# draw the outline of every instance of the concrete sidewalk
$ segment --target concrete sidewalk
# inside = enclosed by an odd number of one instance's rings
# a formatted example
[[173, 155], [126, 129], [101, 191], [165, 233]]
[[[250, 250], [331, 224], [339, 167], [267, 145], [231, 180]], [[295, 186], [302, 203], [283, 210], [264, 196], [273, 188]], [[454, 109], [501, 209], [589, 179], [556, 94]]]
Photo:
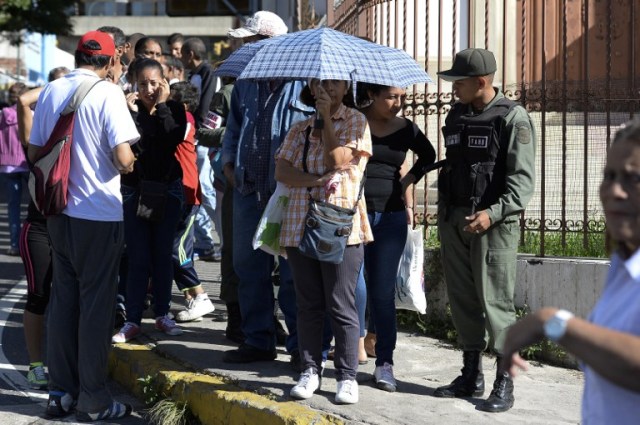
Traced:
[[[309, 401], [291, 401], [287, 394], [298, 378], [289, 365], [289, 357], [281, 346], [276, 361], [241, 365], [222, 363], [222, 354], [237, 346], [224, 338], [224, 305], [219, 300], [219, 263], [196, 262], [196, 268], [217, 310], [202, 321], [184, 324], [185, 334], [171, 338], [154, 330], [152, 320], [146, 319], [143, 324], [144, 336], [130, 344], [116, 345], [110, 358], [112, 378], [138, 394], [142, 390], [137, 379], [152, 376], [164, 385], [166, 394], [176, 400], [187, 402], [192, 412], [205, 424], [342, 424], [536, 424], [579, 424], [581, 390], [583, 382], [582, 372], [535, 364], [528, 371], [515, 379], [515, 407], [506, 413], [491, 414], [475, 410], [480, 399], [441, 399], [431, 396], [435, 388], [448, 383], [459, 374], [463, 354], [449, 345], [435, 339], [399, 332], [394, 370], [399, 390], [392, 394], [374, 388], [371, 378], [375, 367], [373, 358], [359, 369], [360, 403], [348, 406], [336, 405], [333, 401], [336, 385], [332, 363], [327, 364], [321, 389]], [[485, 397], [489, 394], [495, 373], [495, 358], [485, 358], [484, 363], [487, 389]], [[174, 311], [182, 307], [181, 294], [174, 292]]]

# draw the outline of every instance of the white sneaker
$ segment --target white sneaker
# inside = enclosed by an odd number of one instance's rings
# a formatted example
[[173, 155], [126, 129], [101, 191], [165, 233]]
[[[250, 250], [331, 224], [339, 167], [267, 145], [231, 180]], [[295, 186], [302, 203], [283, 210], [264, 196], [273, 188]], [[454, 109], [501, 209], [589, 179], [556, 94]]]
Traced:
[[205, 315], [214, 312], [215, 308], [205, 292], [188, 301], [185, 309], [177, 313], [176, 320], [178, 322], [198, 321]]
[[125, 322], [123, 326], [119, 331], [119, 332], [112, 336], [112, 343], [124, 343], [129, 341], [135, 338], [141, 334], [141, 327], [131, 322]]
[[321, 383], [321, 379], [319, 375], [311, 367], [302, 372], [298, 382], [290, 391], [290, 397], [297, 399], [308, 399], [312, 396], [314, 392], [320, 388]]
[[354, 379], [347, 379], [342, 381], [338, 381], [337, 385], [337, 389], [335, 398], [335, 402], [339, 404], [353, 404], [357, 403], [359, 399], [358, 390], [358, 382]]
[[376, 366], [373, 376], [374, 381], [379, 389], [390, 392], [396, 392], [396, 382], [393, 373], [393, 365], [386, 362], [381, 366]]

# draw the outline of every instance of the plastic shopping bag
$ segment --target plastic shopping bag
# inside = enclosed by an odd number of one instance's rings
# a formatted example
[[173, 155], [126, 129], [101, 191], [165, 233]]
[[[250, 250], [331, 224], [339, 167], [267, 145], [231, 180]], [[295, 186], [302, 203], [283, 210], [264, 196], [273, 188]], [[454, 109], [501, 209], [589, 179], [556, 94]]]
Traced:
[[396, 281], [395, 302], [396, 308], [417, 311], [422, 314], [426, 313], [427, 302], [424, 290], [424, 275], [423, 268], [424, 258], [423, 235], [422, 225], [413, 229], [409, 226], [405, 247], [400, 262]]
[[289, 202], [289, 187], [279, 182], [278, 182], [275, 191], [270, 198], [260, 220], [253, 238], [253, 249], [261, 249], [266, 252], [273, 255], [281, 255], [279, 243], [282, 219]]

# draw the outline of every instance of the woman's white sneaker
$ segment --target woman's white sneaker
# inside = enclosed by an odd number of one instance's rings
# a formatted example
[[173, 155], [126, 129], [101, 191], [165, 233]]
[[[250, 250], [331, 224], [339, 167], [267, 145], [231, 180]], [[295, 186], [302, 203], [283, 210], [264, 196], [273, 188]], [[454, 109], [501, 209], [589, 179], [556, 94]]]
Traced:
[[185, 309], [179, 312], [176, 317], [176, 322], [183, 322], [200, 321], [204, 315], [208, 314], [214, 311], [216, 309], [206, 293], [202, 293], [193, 298], [186, 303]]
[[347, 379], [342, 381], [338, 381], [337, 386], [337, 390], [335, 398], [335, 402], [339, 404], [353, 404], [357, 403], [359, 399], [358, 388], [358, 382], [354, 379]]
[[311, 368], [309, 368], [302, 372], [297, 384], [290, 390], [290, 397], [297, 399], [308, 399], [313, 396], [314, 392], [320, 388], [321, 384], [321, 378], [316, 371]]

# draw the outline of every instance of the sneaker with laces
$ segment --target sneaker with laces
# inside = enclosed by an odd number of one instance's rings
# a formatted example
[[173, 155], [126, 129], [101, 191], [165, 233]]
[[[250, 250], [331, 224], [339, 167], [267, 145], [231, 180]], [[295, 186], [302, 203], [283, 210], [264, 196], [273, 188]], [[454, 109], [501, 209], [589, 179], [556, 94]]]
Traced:
[[358, 382], [354, 379], [347, 379], [342, 381], [338, 381], [337, 385], [337, 389], [335, 398], [335, 402], [339, 404], [354, 404], [358, 402], [359, 398], [358, 387]]
[[176, 325], [175, 321], [171, 319], [168, 315], [164, 315], [166, 316], [161, 316], [156, 318], [155, 324], [155, 328], [163, 332], [168, 335], [175, 336], [180, 335], [184, 332], [180, 327]]
[[137, 337], [141, 332], [141, 327], [131, 322], [125, 322], [124, 326], [112, 337], [112, 343], [124, 343], [129, 341]]
[[207, 314], [211, 313], [216, 309], [206, 293], [202, 293], [187, 301], [186, 308], [178, 313], [176, 317], [176, 322], [186, 322], [200, 320]]
[[396, 392], [396, 382], [393, 373], [393, 365], [386, 362], [381, 366], [376, 366], [373, 377], [377, 387], [382, 390], [390, 392]]
[[321, 384], [321, 378], [315, 370], [311, 368], [309, 368], [302, 372], [297, 384], [290, 390], [290, 396], [295, 399], [308, 399], [313, 396], [313, 393], [320, 388]]
[[72, 413], [76, 405], [77, 401], [68, 393], [60, 391], [50, 391], [45, 413], [48, 418], [62, 418]]
[[45, 373], [44, 366], [42, 362], [34, 362], [30, 364], [28, 373], [27, 378], [30, 388], [38, 390], [46, 389], [48, 385], [48, 380]]

